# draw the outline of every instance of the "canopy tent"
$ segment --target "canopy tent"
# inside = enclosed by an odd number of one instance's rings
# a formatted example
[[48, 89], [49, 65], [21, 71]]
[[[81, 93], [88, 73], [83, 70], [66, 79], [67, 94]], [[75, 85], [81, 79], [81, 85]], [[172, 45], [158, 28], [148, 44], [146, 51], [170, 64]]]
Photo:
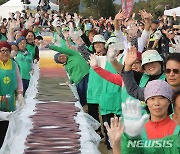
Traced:
[[175, 8], [167, 10], [164, 11], [164, 15], [171, 16], [173, 16], [173, 13], [176, 13], [176, 16], [180, 16], [180, 7], [176, 7], [178, 8]]
[[[31, 4], [29, 5], [28, 5], [30, 9], [35, 9], [37, 7], [39, 0], [30, 0]], [[50, 7], [51, 5], [51, 10], [57, 10], [58, 11], [59, 10], [59, 6], [58, 5], [51, 2], [49, 2]]]
[[21, 0], [11, 0], [5, 3], [0, 6], [0, 15], [4, 18], [8, 18], [9, 16], [9, 12], [23, 11], [22, 10], [24, 9], [23, 2], [22, 4]]
[[[38, 0], [30, 0], [31, 4], [29, 5], [25, 5], [20, 1], [22, 0], [9, 0], [9, 1], [5, 3], [0, 6], [0, 16], [2, 16], [4, 18], [8, 18], [9, 16], [9, 12], [12, 12], [21, 11], [25, 9], [25, 7], [29, 6], [30, 9], [34, 9], [36, 8], [38, 4]], [[51, 10], [57, 10], [58, 12], [59, 6], [51, 2], [50, 1]]]

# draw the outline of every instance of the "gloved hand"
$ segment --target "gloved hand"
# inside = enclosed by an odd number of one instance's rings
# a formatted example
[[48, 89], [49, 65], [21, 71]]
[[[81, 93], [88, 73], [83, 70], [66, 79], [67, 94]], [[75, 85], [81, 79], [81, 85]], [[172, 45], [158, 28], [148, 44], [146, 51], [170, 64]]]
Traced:
[[139, 136], [137, 135], [141, 134], [142, 128], [143, 128], [146, 121], [149, 117], [149, 115], [147, 114], [142, 115], [141, 112], [141, 104], [139, 100], [133, 100], [127, 99], [126, 103], [123, 103], [122, 106], [122, 111], [124, 119], [125, 132], [130, 136], [132, 137]]
[[82, 31], [80, 30], [76, 31], [74, 31], [74, 32], [69, 34], [69, 35], [73, 41], [75, 43], [79, 45], [80, 46], [84, 43], [81, 37], [82, 33]]
[[88, 60], [89, 63], [91, 67], [95, 67], [98, 66], [98, 63], [96, 55], [91, 54], [90, 56], [90, 60]]
[[25, 102], [24, 98], [22, 94], [18, 94], [17, 97], [18, 106], [21, 107], [25, 106]]
[[83, 41], [79, 35], [78, 32], [74, 31], [76, 32], [70, 34], [70, 36], [74, 43], [75, 43], [80, 46], [83, 44]]
[[7, 120], [9, 120], [9, 118], [12, 112], [6, 112], [0, 111], [0, 121]]
[[107, 59], [110, 61], [114, 61], [115, 60], [119, 50], [117, 48], [113, 43], [111, 46], [110, 44], [107, 52]]
[[72, 22], [70, 22], [69, 25], [69, 32], [70, 34], [74, 33], [74, 27]]

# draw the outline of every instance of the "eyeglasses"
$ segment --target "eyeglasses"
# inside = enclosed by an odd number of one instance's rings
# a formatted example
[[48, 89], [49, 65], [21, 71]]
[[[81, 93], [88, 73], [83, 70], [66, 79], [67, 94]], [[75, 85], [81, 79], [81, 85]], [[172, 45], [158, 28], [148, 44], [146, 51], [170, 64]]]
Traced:
[[179, 74], [180, 70], [178, 69], [166, 69], [165, 72], [166, 74], [170, 74], [171, 72], [171, 71], [175, 74]]
[[10, 50], [8, 50], [2, 49], [4, 50], [0, 50], [0, 52], [5, 53], [10, 53]]

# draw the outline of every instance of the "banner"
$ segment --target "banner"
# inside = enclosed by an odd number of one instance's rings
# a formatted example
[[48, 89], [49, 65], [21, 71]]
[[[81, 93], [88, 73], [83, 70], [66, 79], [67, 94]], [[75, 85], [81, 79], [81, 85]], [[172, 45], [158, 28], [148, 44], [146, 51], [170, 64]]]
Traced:
[[134, 1], [135, 0], [121, 0], [122, 8], [122, 10], [125, 10], [127, 15], [127, 18], [129, 18], [133, 9]]

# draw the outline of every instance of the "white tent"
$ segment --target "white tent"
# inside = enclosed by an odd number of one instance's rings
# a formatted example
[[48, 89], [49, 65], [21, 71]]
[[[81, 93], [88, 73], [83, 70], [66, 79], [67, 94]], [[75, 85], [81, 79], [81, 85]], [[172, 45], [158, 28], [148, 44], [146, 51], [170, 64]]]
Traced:
[[22, 10], [24, 9], [23, 2], [22, 4], [21, 0], [11, 0], [7, 2], [0, 6], [0, 16], [7, 18], [9, 17], [9, 12], [23, 11]]
[[[38, 4], [38, 0], [30, 0], [31, 2], [31, 4], [29, 5], [25, 5], [20, 1], [22, 0], [9, 0], [9, 1], [0, 6], [0, 16], [7, 18], [9, 17], [9, 12], [13, 12], [20, 11], [24, 10], [26, 6], [29, 6], [30, 9], [34, 9], [36, 8]], [[59, 8], [59, 6], [51, 2], [50, 1], [51, 10], [58, 10]]]
[[[31, 4], [29, 5], [28, 5], [30, 9], [35, 9], [37, 7], [39, 0], [30, 0]], [[58, 12], [59, 6], [51, 2], [49, 3], [51, 7], [51, 10], [57, 10]]]
[[176, 13], [176, 16], [180, 16], [180, 7], [176, 7], [178, 8], [175, 8], [167, 10], [164, 11], [164, 15], [171, 16], [173, 16], [173, 13]]

